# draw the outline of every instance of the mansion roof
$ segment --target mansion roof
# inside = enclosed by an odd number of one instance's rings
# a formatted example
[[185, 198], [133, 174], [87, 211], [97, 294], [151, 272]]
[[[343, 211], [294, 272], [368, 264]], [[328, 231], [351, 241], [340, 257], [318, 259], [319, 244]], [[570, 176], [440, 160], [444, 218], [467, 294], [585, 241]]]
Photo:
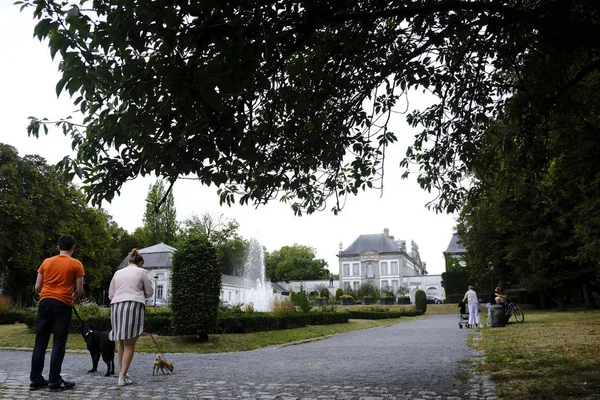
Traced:
[[467, 249], [466, 248], [460, 240], [460, 236], [459, 235], [455, 233], [452, 237], [450, 242], [445, 252], [447, 253], [454, 254], [462, 254], [467, 253]]
[[367, 250], [372, 250], [380, 253], [395, 252], [399, 251], [397, 243], [392, 239], [384, 234], [369, 234], [365, 235], [360, 235], [349, 247], [342, 251], [342, 254], [359, 254]]
[[[172, 264], [171, 265], [172, 256], [176, 249], [163, 243], [161, 243], [141, 249], [137, 249], [144, 259], [144, 268], [147, 269], [166, 268], [170, 268]], [[121, 263], [117, 269], [121, 269], [127, 266], [129, 258], [130, 252]]]

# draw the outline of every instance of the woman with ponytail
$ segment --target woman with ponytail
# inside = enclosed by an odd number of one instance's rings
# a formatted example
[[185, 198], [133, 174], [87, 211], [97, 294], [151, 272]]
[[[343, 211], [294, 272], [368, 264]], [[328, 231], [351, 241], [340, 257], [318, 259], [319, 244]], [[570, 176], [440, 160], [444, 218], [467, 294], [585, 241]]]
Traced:
[[111, 321], [112, 329], [109, 334], [109, 339], [117, 341], [118, 359], [120, 369], [118, 387], [133, 383], [129, 377], [128, 372], [134, 353], [137, 339], [143, 331], [146, 299], [152, 297], [154, 292], [151, 281], [146, 270], [142, 268], [144, 261], [143, 256], [134, 248], [130, 254], [129, 263], [126, 267], [116, 272], [110, 284], [109, 295], [111, 302]]

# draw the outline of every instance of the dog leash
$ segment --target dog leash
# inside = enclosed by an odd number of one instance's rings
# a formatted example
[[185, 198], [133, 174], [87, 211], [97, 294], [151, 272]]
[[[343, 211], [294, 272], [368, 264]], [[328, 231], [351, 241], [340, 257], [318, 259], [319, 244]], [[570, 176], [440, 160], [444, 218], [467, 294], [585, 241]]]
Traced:
[[[146, 327], [144, 330], [145, 331], [149, 334], [157, 348], [161, 354], [164, 360], [166, 361], [166, 356], [165, 358], [164, 354], [160, 348], [154, 337], [150, 331], [150, 328], [148, 323], [146, 319], [145, 323]], [[78, 318], [82, 325], [85, 323], [83, 321], [76, 309], [74, 305], [73, 304], [72, 308], [77, 318]]]
[[146, 319], [145, 323], [145, 327], [144, 331], [145, 331], [149, 334], [157, 348], [161, 354], [164, 360], [166, 361], [166, 358], [163, 353], [151, 332], [150, 333], [150, 328], [148, 323]]
[[76, 309], [74, 304], [73, 304], [72, 308], [76, 316], [83, 326], [84, 323], [82, 319]]

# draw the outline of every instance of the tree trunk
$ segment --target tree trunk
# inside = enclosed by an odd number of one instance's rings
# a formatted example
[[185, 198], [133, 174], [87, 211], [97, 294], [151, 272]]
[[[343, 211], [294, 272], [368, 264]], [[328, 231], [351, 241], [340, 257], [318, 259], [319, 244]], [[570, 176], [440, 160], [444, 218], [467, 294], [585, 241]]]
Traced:
[[598, 306], [595, 302], [592, 295], [588, 285], [587, 283], [582, 285], [582, 289], [585, 303], [585, 309], [593, 309], [598, 308]]
[[540, 308], [541, 309], [547, 309], [548, 307], [547, 301], [547, 297], [544, 292], [539, 292]]
[[564, 295], [562, 291], [556, 296], [551, 298], [557, 303], [559, 311], [566, 311], [566, 304]]

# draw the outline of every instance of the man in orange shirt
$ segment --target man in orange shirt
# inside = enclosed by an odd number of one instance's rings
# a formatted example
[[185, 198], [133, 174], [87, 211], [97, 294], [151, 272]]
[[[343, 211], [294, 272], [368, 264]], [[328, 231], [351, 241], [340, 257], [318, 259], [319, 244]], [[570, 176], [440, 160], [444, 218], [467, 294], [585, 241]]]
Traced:
[[[58, 241], [59, 255], [45, 259], [39, 268], [34, 289], [40, 293], [36, 325], [36, 338], [33, 352], [30, 379], [30, 391], [48, 387], [50, 391], [56, 391], [70, 389], [75, 386], [75, 382], [63, 380], [60, 374], [65, 352], [72, 315], [73, 300], [83, 292], [83, 278], [85, 274], [82, 262], [71, 257], [76, 246], [73, 236], [61, 236]], [[54, 333], [50, 364], [49, 379], [45, 380], [42, 375], [47, 347], [52, 330]]]

